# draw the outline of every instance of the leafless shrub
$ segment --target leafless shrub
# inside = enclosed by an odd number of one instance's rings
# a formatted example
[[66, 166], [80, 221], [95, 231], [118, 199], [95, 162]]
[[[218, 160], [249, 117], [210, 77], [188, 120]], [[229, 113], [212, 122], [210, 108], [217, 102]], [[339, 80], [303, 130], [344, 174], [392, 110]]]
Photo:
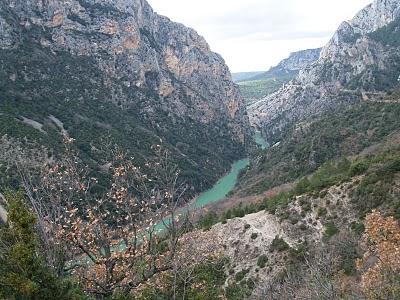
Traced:
[[[107, 165], [112, 177], [109, 188], [101, 193], [93, 193], [92, 189], [97, 183], [97, 179], [90, 176], [90, 170], [82, 164], [72, 147], [73, 139], [65, 141], [66, 149], [64, 155], [55, 162], [44, 159], [40, 163], [30, 164], [29, 155], [24, 154], [22, 148], [12, 152], [9, 144], [3, 143], [4, 159], [12, 167], [11, 157], [17, 157], [14, 166], [20, 175], [29, 200], [37, 218], [38, 230], [42, 243], [41, 249], [49, 265], [60, 275], [68, 272], [76, 276], [88, 292], [101, 297], [111, 295], [118, 291], [127, 293], [144, 285], [153, 277], [168, 270], [179, 271], [177, 257], [180, 239], [187, 229], [189, 223], [189, 212], [181, 209], [185, 201], [186, 186], [180, 181], [179, 170], [170, 161], [168, 152], [163, 150], [159, 144], [152, 149], [155, 156], [142, 168], [136, 166], [133, 159], [117, 148], [109, 149], [112, 159]], [[168, 244], [165, 249], [160, 250], [160, 243]]]

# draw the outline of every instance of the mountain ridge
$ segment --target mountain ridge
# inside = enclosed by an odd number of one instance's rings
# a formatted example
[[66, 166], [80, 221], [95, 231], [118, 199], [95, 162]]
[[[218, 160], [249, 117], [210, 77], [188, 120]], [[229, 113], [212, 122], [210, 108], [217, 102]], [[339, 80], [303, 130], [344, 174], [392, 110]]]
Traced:
[[264, 73], [251, 78], [251, 80], [255, 80], [265, 78], [286, 76], [295, 77], [302, 70], [308, 67], [318, 59], [320, 55], [322, 48], [315, 48], [313, 49], [309, 49], [292, 52], [288, 57], [279, 62], [279, 64], [274, 67], [271, 67], [268, 71]]
[[[0, 3], [0, 22], [1, 98], [0, 110], [9, 123], [9, 127], [2, 127], [2, 133], [21, 138], [29, 137], [52, 149], [63, 142], [57, 125], [48, 118], [54, 115], [65, 127], [70, 137], [77, 139], [76, 143], [86, 161], [95, 166], [97, 162], [101, 164], [102, 156], [99, 152], [104, 138], [110, 137], [113, 142], [130, 151], [141, 161], [152, 156], [151, 145], [162, 141], [183, 170], [185, 178], [199, 190], [209, 187], [222, 174], [229, 169], [231, 163], [244, 156], [251, 137], [247, 114], [239, 91], [232, 81], [229, 70], [221, 56], [211, 51], [206, 41], [194, 31], [155, 13], [145, 0], [115, 1], [84, 0], [60, 1], [21, 1], [7, 0]], [[42, 125], [41, 132], [28, 124]], [[20, 121], [30, 119], [29, 124]], [[217, 137], [218, 143], [211, 142]]]
[[[259, 127], [269, 136], [278, 135], [292, 124], [306, 119], [325, 111], [366, 99], [369, 93], [375, 94], [395, 87], [400, 69], [398, 62], [399, 52], [393, 43], [389, 44], [383, 40], [389, 38], [395, 41], [398, 35], [397, 22], [399, 16], [398, 12], [400, 3], [396, 1], [375, 0], [372, 4], [362, 10], [354, 17], [353, 21], [343, 23], [328, 43], [322, 50], [320, 58], [310, 68], [301, 71], [295, 79], [275, 93], [254, 104], [248, 109], [253, 125]], [[384, 29], [391, 24], [395, 26], [390, 32]]]
[[238, 84], [243, 95], [246, 99], [247, 104], [250, 104], [277, 91], [285, 84], [297, 76], [302, 69], [307, 68], [318, 59], [321, 49], [319, 48], [313, 49], [303, 50], [291, 53], [288, 58], [283, 59], [279, 64], [269, 69], [269, 71], [260, 73], [238, 81], [236, 83]]

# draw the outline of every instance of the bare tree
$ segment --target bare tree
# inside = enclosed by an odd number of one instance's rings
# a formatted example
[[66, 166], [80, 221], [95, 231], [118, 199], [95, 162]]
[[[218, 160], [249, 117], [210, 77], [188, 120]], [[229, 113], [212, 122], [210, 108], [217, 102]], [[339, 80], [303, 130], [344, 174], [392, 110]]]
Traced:
[[37, 218], [37, 230], [41, 239], [41, 251], [48, 265], [61, 277], [67, 273], [75, 276], [88, 292], [100, 298], [119, 292], [126, 294], [156, 283], [162, 288], [172, 291], [172, 299], [185, 298], [188, 290], [196, 279], [196, 265], [214, 262], [219, 256], [219, 250], [210, 241], [199, 247], [198, 240], [191, 234], [185, 234], [193, 228], [191, 212], [186, 208], [187, 186], [180, 178], [180, 172], [173, 163], [168, 152], [158, 145], [152, 147], [153, 158], [137, 166], [134, 159], [117, 147], [106, 144], [107, 159], [101, 168], [104, 176], [109, 176], [110, 180], [108, 185], [99, 190], [99, 182], [91, 169], [84, 165], [74, 149], [73, 139], [66, 139], [64, 152], [55, 159], [44, 159], [33, 167], [29, 166], [30, 159], [28, 153], [17, 153], [21, 158], [16, 166], [28, 199]]
[[[81, 162], [72, 147], [73, 139], [66, 141], [65, 155], [56, 162], [47, 162], [41, 169], [42, 176], [34, 180], [26, 168], [18, 167], [29, 200], [38, 220], [38, 229], [42, 242], [42, 250], [49, 265], [60, 275], [68, 271], [78, 278], [87, 291], [100, 297], [110, 295], [117, 291], [127, 293], [141, 286], [154, 276], [174, 268], [176, 255], [179, 249], [179, 242], [189, 223], [189, 212], [180, 208], [184, 205], [187, 186], [180, 181], [179, 170], [172, 164], [168, 153], [159, 145], [152, 147], [154, 157], [142, 167], [136, 166], [133, 159], [117, 148], [109, 149], [112, 159], [107, 165], [111, 178], [109, 187], [101, 193], [95, 192], [93, 188], [97, 185], [97, 179], [90, 176], [91, 170]], [[160, 250], [161, 243], [166, 244], [166, 249]]]

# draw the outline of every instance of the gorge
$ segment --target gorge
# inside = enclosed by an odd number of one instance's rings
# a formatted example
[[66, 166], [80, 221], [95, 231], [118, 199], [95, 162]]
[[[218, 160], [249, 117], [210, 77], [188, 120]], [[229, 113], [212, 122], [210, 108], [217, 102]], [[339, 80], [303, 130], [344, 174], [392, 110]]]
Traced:
[[[226, 63], [196, 31], [156, 13], [146, 0], [1, 0], [0, 5], [0, 220], [0, 299], [119, 300], [340, 300], [400, 300], [400, 0], [375, 0], [356, 14], [353, 19], [342, 23], [324, 47], [295, 52], [267, 72], [246, 72], [232, 75]], [[290, 20], [277, 15], [272, 24], [283, 24], [285, 32], [277, 31], [278, 39], [297, 35]], [[255, 24], [250, 37], [270, 39]], [[293, 2], [284, 0], [269, 7], [274, 9], [289, 3], [292, 11], [299, 9]], [[228, 33], [236, 32], [244, 25], [235, 19], [235, 25]], [[220, 1], [231, 8], [238, 3]], [[206, 7], [208, 15], [214, 13], [214, 7]]]

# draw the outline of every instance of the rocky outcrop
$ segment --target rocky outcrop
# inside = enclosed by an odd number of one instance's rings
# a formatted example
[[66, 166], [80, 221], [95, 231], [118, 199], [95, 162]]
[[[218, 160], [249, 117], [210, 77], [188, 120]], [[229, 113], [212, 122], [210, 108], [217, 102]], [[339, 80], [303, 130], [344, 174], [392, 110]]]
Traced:
[[302, 70], [307, 68], [319, 59], [322, 48], [318, 48], [314, 49], [309, 49], [295, 52], [291, 53], [289, 57], [281, 61], [277, 66], [273, 67], [267, 72], [258, 77], [267, 78], [287, 76], [291, 76], [295, 77]]
[[397, 44], [400, 37], [399, 15], [400, 7], [400, 2], [395, 0], [375, 0], [372, 4], [363, 9], [351, 21], [342, 23], [337, 31], [329, 42], [322, 50], [319, 59], [309, 67], [300, 71], [298, 76], [275, 93], [252, 105], [249, 110], [252, 123], [256, 126], [261, 127], [268, 136], [279, 136], [278, 133], [294, 122], [302, 121], [328, 110], [335, 109], [342, 106], [347, 106], [371, 95], [386, 91], [396, 85], [400, 70], [400, 52]]
[[7, 223], [7, 212], [4, 208], [3, 205], [5, 204], [5, 200], [3, 195], [0, 192], [0, 224], [3, 223]]
[[[113, 114], [134, 114], [140, 122], [140, 126], [157, 139], [169, 143], [184, 160], [194, 152], [197, 145], [188, 141], [190, 133], [197, 136], [192, 138], [206, 148], [198, 158], [186, 163], [195, 168], [207, 161], [219, 160], [226, 155], [225, 167], [216, 172], [220, 174], [229, 168], [229, 162], [245, 154], [245, 145], [249, 130], [248, 118], [239, 91], [232, 81], [229, 70], [224, 61], [218, 54], [211, 52], [207, 42], [193, 30], [155, 13], [146, 1], [142, 0], [5, 0], [0, 3], [0, 59], [2, 56], [2, 77], [17, 78], [16, 85], [25, 81], [50, 78], [56, 79], [46, 87], [38, 85], [35, 90], [25, 91], [24, 96], [34, 98], [45, 90], [55, 90], [58, 101], [85, 101], [89, 98], [98, 99], [101, 107], [100, 97], [114, 105]], [[21, 57], [26, 48], [37, 56], [39, 65], [30, 73], [29, 60], [22, 66], [12, 66], [9, 58], [13, 52]], [[46, 116], [53, 115], [69, 126], [74, 126], [59, 112], [49, 109]], [[75, 80], [87, 85], [86, 88], [65, 86]], [[83, 70], [70, 70], [76, 62], [78, 68], [87, 65]], [[55, 61], [59, 62], [58, 70], [46, 66], [55, 66]], [[67, 92], [68, 88], [75, 91], [74, 97]], [[71, 114], [82, 115], [80, 111], [70, 111]], [[36, 117], [35, 121], [42, 123], [45, 119]], [[61, 87], [54, 85], [59, 78]], [[55, 73], [63, 69], [64, 75]], [[84, 115], [85, 120], [91, 116]]]
[[[229, 70], [220, 56], [211, 52], [206, 41], [193, 30], [172, 22], [168, 18], [155, 14], [146, 1], [136, 0], [103, 1], [95, 0], [47, 1], [29, 1], [7, 0], [8, 8], [17, 14], [20, 22], [24, 28], [43, 27], [48, 34], [40, 37], [41, 45], [55, 51], [68, 51], [74, 55], [95, 57], [106, 76], [114, 77], [119, 79], [124, 78], [125, 85], [151, 89], [161, 97], [170, 97], [177, 102], [182, 102], [182, 96], [178, 91], [183, 85], [187, 96], [192, 96], [211, 110], [218, 109], [218, 114], [206, 113], [205, 117], [194, 113], [193, 116], [206, 123], [221, 113], [236, 121], [244, 121], [243, 112], [239, 111], [241, 99], [236, 87], [232, 84]], [[2, 49], [9, 47], [10, 25], [3, 20], [0, 24], [4, 38]], [[184, 112], [188, 112], [188, 105], [179, 105]], [[18, 41], [14, 41], [14, 48], [21, 45]], [[109, 56], [107, 60], [101, 58], [105, 53]], [[240, 130], [238, 125], [236, 128], [238, 135]]]

